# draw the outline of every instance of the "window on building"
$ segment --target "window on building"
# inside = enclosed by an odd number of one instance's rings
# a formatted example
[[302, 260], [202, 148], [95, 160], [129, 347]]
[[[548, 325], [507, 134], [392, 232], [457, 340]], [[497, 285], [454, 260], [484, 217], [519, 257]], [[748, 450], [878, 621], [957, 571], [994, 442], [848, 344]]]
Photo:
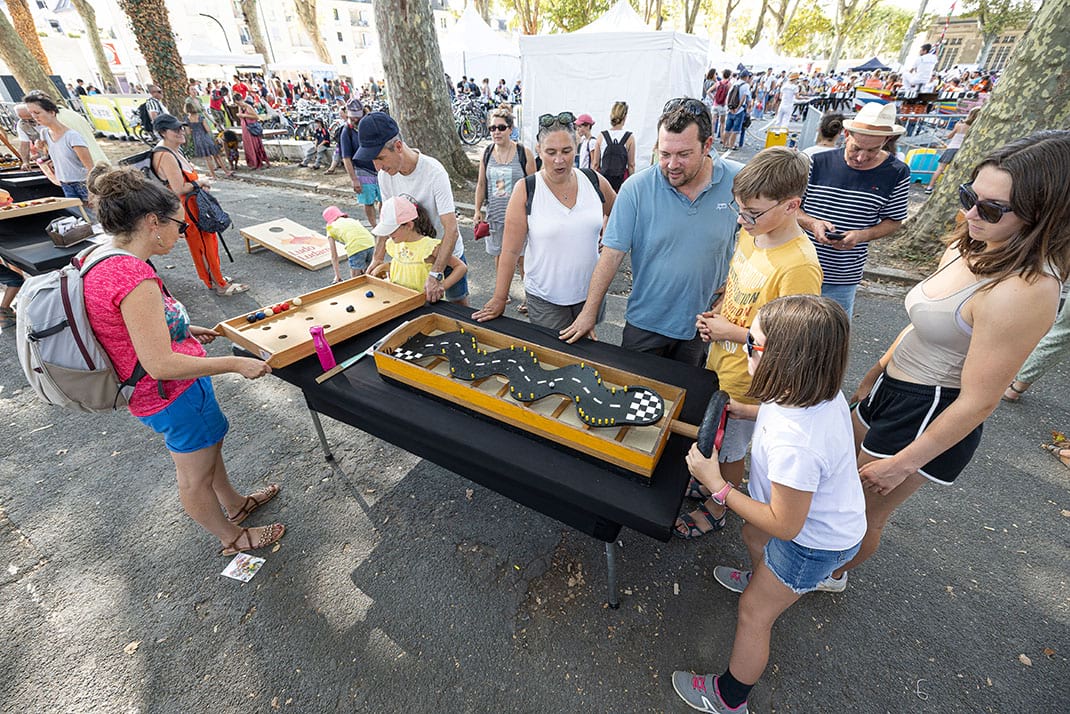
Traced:
[[944, 71], [954, 66], [957, 62], [959, 54], [959, 49], [954, 47], [948, 47], [942, 49], [940, 53], [939, 70]]
[[344, 64], [348, 64], [348, 60], [346, 55], [342, 54], [343, 55], [340, 55], [341, 60], [341, 64], [346, 65]]
[[446, 29], [447, 27], [447, 21], [446, 17], [441, 17], [440, 20], [440, 25], [442, 29]]
[[336, 32], [337, 39], [339, 42], [343, 42], [343, 36], [342, 32], [338, 31], [339, 32]]
[[63, 32], [62, 28], [59, 22], [53, 19], [49, 19], [48, 21], [53, 30], [57, 33], [62, 34]]
[[336, 21], [340, 20], [339, 10], [337, 8], [333, 9], [333, 19]]
[[999, 72], [1003, 70], [1007, 63], [1013, 51], [1013, 46], [1004, 45], [993, 51], [987, 63], [987, 69], [991, 71]]
[[366, 48], [370, 46], [371, 42], [368, 33], [361, 33], [360, 37], [361, 41], [361, 46]]

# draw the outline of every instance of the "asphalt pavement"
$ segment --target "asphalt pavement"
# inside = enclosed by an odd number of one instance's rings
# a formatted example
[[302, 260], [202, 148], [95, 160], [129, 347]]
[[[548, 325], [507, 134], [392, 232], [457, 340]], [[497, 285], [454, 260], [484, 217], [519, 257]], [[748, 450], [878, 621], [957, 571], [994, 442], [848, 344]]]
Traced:
[[[0, 712], [686, 712], [669, 682], [673, 669], [722, 672], [732, 643], [737, 596], [712, 581], [713, 566], [743, 564], [738, 517], [723, 532], [692, 542], [661, 543], [626, 529], [621, 533], [621, 609], [606, 609], [603, 544], [364, 433], [324, 419], [339, 465], [325, 463], [300, 392], [272, 376], [251, 383], [231, 374], [215, 378], [216, 391], [232, 426], [223, 450], [234, 481], [245, 490], [278, 481], [282, 494], [250, 519], [252, 524], [286, 522], [287, 533], [250, 584], [224, 579], [215, 541], [181, 511], [170, 458], [159, 438], [125, 412], [84, 416], [48, 407], [29, 392], [15, 356], [13, 334], [2, 334], [0, 400], [5, 427], [0, 434], [0, 543], [5, 567], [0, 578]], [[926, 486], [896, 514], [879, 555], [853, 574], [845, 594], [809, 594], [777, 622], [769, 667], [751, 697], [752, 712], [1063, 712], [1069, 687], [1068, 470], [1037, 446], [1070, 423], [1067, 389], [1070, 365], [1062, 364], [1016, 404], [1003, 404], [988, 422], [982, 446], [968, 470], [953, 487]], [[168, 286], [203, 326], [329, 284], [330, 269], [311, 273], [267, 251], [247, 256], [234, 230], [226, 237], [236, 260], [224, 272], [253, 287], [235, 298], [218, 297], [201, 287], [183, 246], [157, 263]], [[214, 190], [239, 227], [283, 216], [320, 230], [322, 208], [341, 199], [223, 180]], [[901, 294], [885, 288], [862, 292], [858, 301], [848, 385], [852, 386], [904, 324]], [[464, 222], [473, 306], [481, 305], [493, 290], [493, 265]], [[602, 338], [620, 342], [626, 274], [615, 285]], [[209, 352], [227, 355], [231, 344], [218, 339]]]

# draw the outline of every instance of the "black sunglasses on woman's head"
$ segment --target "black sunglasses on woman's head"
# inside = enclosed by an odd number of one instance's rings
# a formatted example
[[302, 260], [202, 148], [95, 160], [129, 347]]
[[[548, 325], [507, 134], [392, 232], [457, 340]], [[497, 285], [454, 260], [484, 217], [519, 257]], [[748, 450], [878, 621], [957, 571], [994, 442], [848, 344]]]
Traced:
[[540, 127], [546, 128], [555, 124], [568, 125], [573, 125], [575, 121], [575, 115], [571, 112], [566, 111], [556, 115], [550, 114], [541, 115], [538, 120]]

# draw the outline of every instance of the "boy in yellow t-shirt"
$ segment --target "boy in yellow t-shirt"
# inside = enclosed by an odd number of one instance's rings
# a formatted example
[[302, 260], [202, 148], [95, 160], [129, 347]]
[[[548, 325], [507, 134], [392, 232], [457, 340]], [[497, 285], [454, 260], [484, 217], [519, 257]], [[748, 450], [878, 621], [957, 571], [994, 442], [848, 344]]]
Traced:
[[350, 277], [356, 277], [364, 274], [372, 257], [375, 241], [371, 233], [357, 220], [352, 218], [335, 206], [330, 206], [323, 211], [327, 234], [332, 240], [328, 241], [335, 278], [333, 282], [339, 282], [344, 279], [340, 271], [336, 241], [344, 244], [350, 271]]
[[[796, 294], [819, 295], [823, 276], [815, 249], [797, 222], [803, 195], [807, 187], [809, 162], [805, 155], [784, 147], [772, 147], [759, 153], [735, 176], [733, 188], [740, 229], [723, 294], [711, 310], [698, 315], [696, 325], [703, 340], [710, 343], [706, 367], [717, 373], [720, 387], [732, 397], [724, 441], [718, 455], [724, 478], [739, 487], [743, 477], [745, 456], [753, 433], [758, 401], [746, 396], [751, 384], [745, 347], [753, 320], [761, 306], [779, 297]], [[693, 538], [724, 527], [726, 510], [712, 501], [698, 483], [692, 480], [687, 495], [705, 500], [699, 508], [678, 518], [675, 533], [682, 538]]]
[[[465, 275], [467, 268], [465, 263], [451, 254], [443, 275], [430, 272], [442, 241], [435, 238], [436, 230], [426, 209], [403, 196], [396, 196], [383, 202], [378, 223], [372, 231], [375, 236], [389, 236], [385, 249], [391, 259], [389, 266], [389, 281], [423, 293], [428, 276], [432, 276], [441, 282], [443, 288], [448, 290]], [[381, 270], [387, 270], [387, 264]]]

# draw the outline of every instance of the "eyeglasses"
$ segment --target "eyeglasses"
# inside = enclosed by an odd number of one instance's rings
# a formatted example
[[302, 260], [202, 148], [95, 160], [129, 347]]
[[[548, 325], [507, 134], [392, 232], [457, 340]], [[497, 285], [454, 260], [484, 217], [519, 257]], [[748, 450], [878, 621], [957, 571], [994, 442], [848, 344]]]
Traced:
[[663, 106], [662, 114], [682, 108], [694, 116], [709, 116], [709, 111], [705, 104], [697, 99], [686, 97], [672, 98]]
[[168, 216], [159, 216], [168, 221], [178, 224], [178, 232], [182, 235], [186, 235], [189, 225], [186, 221], [175, 219]]
[[979, 200], [970, 183], [966, 183], [959, 186], [959, 199], [963, 209], [967, 212], [976, 206], [978, 214], [983, 221], [994, 224], [1000, 222], [1004, 214], [1014, 212], [1012, 208], [991, 200]]
[[751, 214], [746, 212], [741, 209], [734, 199], [730, 203], [730, 205], [737, 214], [742, 217], [745, 223], [752, 226], [756, 224], [759, 219], [764, 215], [780, 205], [782, 201], [767, 209], [755, 214]]
[[566, 125], [573, 125], [575, 121], [575, 115], [571, 112], [566, 111], [556, 115], [550, 114], [541, 115], [538, 119], [539, 127], [546, 128], [557, 124]]
[[497, 132], [507, 131], [510, 127], [504, 124], [499, 124], [497, 125], [492, 125], [488, 126], [488, 131], [499, 131]]
[[760, 354], [764, 352], [764, 345], [758, 345], [754, 340], [753, 334], [749, 331], [748, 331], [746, 339], [745, 346], [748, 356], [753, 357], [754, 353], [758, 353]]

